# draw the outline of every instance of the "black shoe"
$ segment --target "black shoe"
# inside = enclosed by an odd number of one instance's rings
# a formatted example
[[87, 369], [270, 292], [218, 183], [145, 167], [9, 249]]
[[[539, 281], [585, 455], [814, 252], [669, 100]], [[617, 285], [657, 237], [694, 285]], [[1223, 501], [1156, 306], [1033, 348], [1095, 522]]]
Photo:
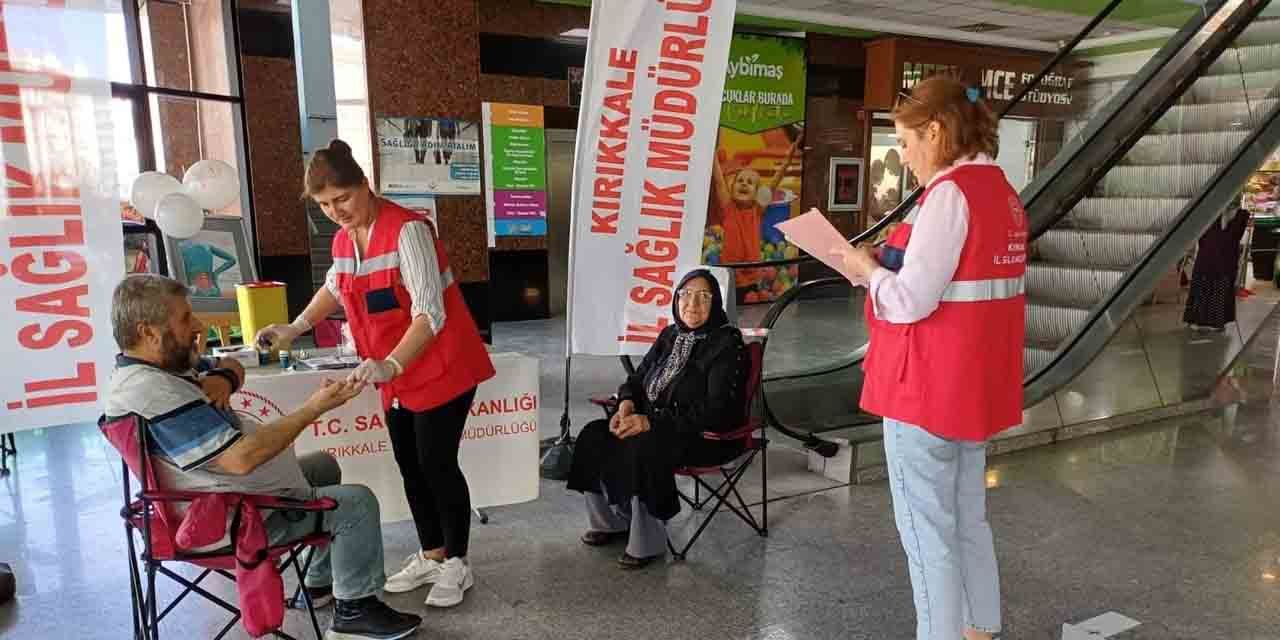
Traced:
[[587, 531], [581, 538], [581, 542], [589, 546], [604, 546], [626, 541], [629, 535], [629, 531], [626, 530], [617, 532], [595, 531]]
[[617, 561], [620, 567], [625, 570], [635, 570], [643, 568], [662, 558], [664, 554], [660, 554], [644, 557], [635, 557], [625, 552], [620, 555]]
[[313, 608], [318, 609], [326, 606], [334, 601], [332, 585], [320, 587], [304, 587], [310, 598]]
[[414, 633], [421, 623], [421, 618], [416, 615], [401, 613], [391, 608], [373, 596], [355, 601], [339, 600], [336, 605], [332, 624], [326, 635], [326, 640], [398, 640]]
[[0, 604], [4, 604], [13, 599], [16, 591], [16, 581], [10, 565], [4, 563], [0, 563]]

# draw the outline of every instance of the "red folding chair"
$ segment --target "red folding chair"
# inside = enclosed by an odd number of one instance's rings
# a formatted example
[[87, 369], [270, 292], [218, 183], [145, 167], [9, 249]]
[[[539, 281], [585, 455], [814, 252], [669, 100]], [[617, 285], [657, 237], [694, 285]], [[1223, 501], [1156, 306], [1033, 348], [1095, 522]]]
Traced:
[[[722, 507], [726, 507], [763, 538], [768, 536], [767, 515], [768, 493], [767, 454], [768, 440], [765, 433], [766, 424], [752, 417], [755, 396], [761, 384], [764, 352], [768, 334], [759, 330], [748, 335], [761, 339], [747, 344], [750, 364], [743, 401], [746, 424], [727, 432], [702, 432], [702, 438], [713, 441], [742, 442], [743, 452], [725, 464], [701, 467], [681, 466], [676, 468], [675, 475], [691, 478], [695, 484], [693, 497], [678, 489], [679, 498], [697, 512], [709, 504], [713, 504], [712, 508], [683, 547], [677, 549], [669, 537], [667, 542], [674, 559], [683, 561], [687, 553]], [[762, 498], [760, 503], [761, 517], [757, 520], [736, 486], [758, 456], [761, 461]], [[617, 405], [617, 397], [594, 397], [589, 400], [604, 409], [606, 416], [611, 416]], [[718, 476], [720, 481], [714, 485], [704, 478]]]
[[[763, 335], [760, 341], [747, 344], [750, 366], [743, 399], [745, 424], [729, 432], [703, 432], [702, 437], [707, 440], [717, 441], [742, 442], [744, 452], [725, 464], [701, 467], [681, 466], [675, 470], [676, 475], [691, 478], [694, 482], [694, 494], [691, 499], [684, 491], [678, 491], [679, 497], [695, 511], [700, 511], [708, 504], [712, 504], [712, 508], [683, 547], [677, 550], [668, 535], [668, 546], [675, 560], [682, 560], [722, 507], [726, 507], [760, 536], [768, 537], [767, 516], [768, 494], [767, 457], [768, 440], [765, 433], [765, 423], [752, 418], [755, 395], [761, 385], [765, 339]], [[736, 486], [758, 456], [760, 460], [762, 489], [761, 518], [757, 520]], [[720, 480], [716, 484], [706, 481], [707, 477]], [[705, 498], [700, 495], [704, 489], [707, 493]]]
[[[192, 491], [167, 491], [160, 489], [148, 453], [146, 421], [134, 413], [116, 418], [100, 418], [99, 429], [121, 455], [124, 505], [121, 510], [129, 556], [129, 571], [135, 640], [160, 640], [159, 624], [188, 594], [195, 593], [232, 614], [232, 618], [214, 638], [221, 640], [241, 618], [240, 608], [200, 586], [203, 580], [214, 572], [235, 582], [236, 553], [234, 535], [230, 546], [210, 552], [194, 552], [181, 549], [174, 538], [181, 522], [174, 509], [174, 504], [191, 502], [206, 494]], [[317, 517], [316, 531], [301, 539], [267, 548], [270, 559], [281, 572], [292, 565], [300, 585], [311, 560], [309, 554], [305, 566], [298, 561], [303, 550], [324, 547], [331, 537], [321, 529], [322, 518]], [[336, 509], [337, 502], [330, 498], [307, 501], [252, 494], [224, 494], [253, 500], [259, 510], [287, 510], [317, 513]], [[163, 609], [159, 611], [156, 590], [156, 573], [169, 577], [185, 589]], [[192, 581], [165, 565], [184, 562], [204, 570]], [[323, 638], [311, 599], [303, 588], [302, 593], [317, 640]], [[130, 474], [141, 482], [142, 489], [131, 497]], [[296, 639], [277, 629], [271, 635], [288, 640]], [[142, 546], [140, 554], [135, 544], [135, 534], [139, 536]], [[146, 573], [145, 585], [138, 565], [140, 561]]]

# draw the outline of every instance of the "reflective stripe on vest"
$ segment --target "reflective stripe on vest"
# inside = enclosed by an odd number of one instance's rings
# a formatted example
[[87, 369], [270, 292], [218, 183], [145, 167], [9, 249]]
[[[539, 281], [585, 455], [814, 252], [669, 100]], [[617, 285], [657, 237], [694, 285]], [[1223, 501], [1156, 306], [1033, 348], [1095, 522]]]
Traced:
[[1023, 276], [1013, 278], [963, 281], [952, 281], [945, 290], [941, 298], [941, 302], [975, 302], [1001, 300], [1008, 299], [1025, 294], [1025, 281]]
[[337, 273], [366, 275], [374, 272], [393, 268], [398, 266], [400, 262], [398, 252], [391, 252], [362, 260], [357, 267], [356, 258], [334, 257], [333, 262]]
[[[356, 260], [352, 258], [332, 258], [336, 273], [340, 274], [363, 275], [376, 271], [398, 267], [399, 263], [398, 251], [368, 259], [360, 263], [359, 269], [356, 268]], [[447, 268], [440, 274], [442, 290], [447, 288], [455, 283], [455, 278], [451, 268]]]

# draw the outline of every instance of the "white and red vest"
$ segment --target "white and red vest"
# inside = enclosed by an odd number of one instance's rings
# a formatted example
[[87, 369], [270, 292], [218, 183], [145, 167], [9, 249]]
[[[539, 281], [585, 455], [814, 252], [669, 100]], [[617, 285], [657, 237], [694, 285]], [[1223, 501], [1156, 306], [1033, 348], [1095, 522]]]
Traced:
[[[870, 296], [865, 304], [870, 343], [864, 362], [865, 378], [860, 403], [864, 411], [921, 427], [934, 434], [950, 440], [982, 441], [1022, 422], [1026, 247], [1028, 235], [1025, 213], [1016, 193], [997, 165], [965, 165], [955, 168], [928, 188], [920, 199], [921, 207], [937, 184], [950, 181], [958, 187], [969, 206], [968, 231], [955, 274], [934, 313], [915, 323], [896, 324], [876, 318]], [[881, 263], [896, 271], [911, 235], [911, 224], [903, 224], [893, 231], [882, 249]]]
[[[411, 298], [400, 277], [398, 242], [403, 225], [413, 221], [427, 221], [424, 217], [382, 199], [379, 212], [358, 270], [354, 242], [343, 228], [334, 237], [332, 248], [338, 286], [358, 353], [363, 358], [384, 359], [392, 353], [412, 322]], [[379, 385], [385, 410], [398, 400], [401, 407], [413, 411], [423, 411], [440, 406], [494, 376], [495, 372], [486, 348], [454, 277], [442, 242], [432, 229], [443, 290], [442, 294], [446, 318], [444, 325], [414, 361], [403, 363], [404, 373], [389, 382]]]

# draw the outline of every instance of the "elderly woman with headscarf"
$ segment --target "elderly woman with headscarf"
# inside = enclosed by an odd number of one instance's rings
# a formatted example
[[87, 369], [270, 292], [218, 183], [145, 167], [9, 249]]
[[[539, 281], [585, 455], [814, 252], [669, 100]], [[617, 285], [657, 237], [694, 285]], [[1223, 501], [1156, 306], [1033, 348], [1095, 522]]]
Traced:
[[704, 431], [723, 432], [738, 428], [745, 418], [742, 399], [749, 369], [747, 352], [740, 332], [728, 322], [718, 282], [708, 270], [702, 269], [688, 273], [677, 286], [673, 312], [675, 322], [661, 333], [640, 364], [619, 389], [617, 409], [608, 420], [598, 420], [585, 426], [578, 438], [568, 488], [585, 493], [589, 527], [581, 542], [594, 547], [627, 540], [627, 547], [617, 561], [625, 569], [645, 567], [666, 552], [665, 522], [680, 511], [673, 470], [679, 465], [706, 466], [726, 463], [742, 452], [742, 443], [706, 440], [700, 436]]

